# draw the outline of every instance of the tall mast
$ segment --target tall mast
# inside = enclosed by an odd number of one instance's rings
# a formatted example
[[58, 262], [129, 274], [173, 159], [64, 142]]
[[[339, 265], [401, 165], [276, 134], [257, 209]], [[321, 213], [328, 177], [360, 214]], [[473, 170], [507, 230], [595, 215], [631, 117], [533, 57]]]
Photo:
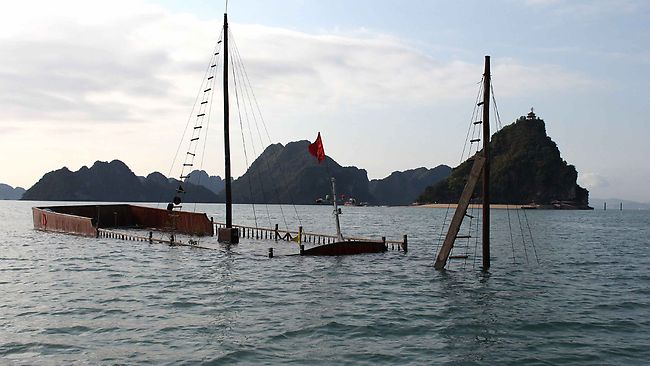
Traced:
[[224, 55], [223, 82], [223, 87], [224, 103], [223, 107], [224, 115], [224, 141], [225, 163], [225, 176], [226, 222], [226, 228], [232, 228], [232, 201], [231, 178], [230, 150], [229, 131], [229, 106], [228, 83], [228, 28], [227, 13], [224, 13], [224, 24], [223, 28], [224, 36]]
[[490, 70], [490, 56], [485, 56], [484, 86], [483, 101], [483, 156], [485, 160], [483, 171], [482, 188], [483, 196], [482, 215], [483, 219], [482, 228], [482, 247], [483, 269], [485, 271], [489, 269], [490, 265], [490, 188], [489, 184], [490, 174], [490, 128], [489, 114], [490, 104], [490, 83], [491, 79]]

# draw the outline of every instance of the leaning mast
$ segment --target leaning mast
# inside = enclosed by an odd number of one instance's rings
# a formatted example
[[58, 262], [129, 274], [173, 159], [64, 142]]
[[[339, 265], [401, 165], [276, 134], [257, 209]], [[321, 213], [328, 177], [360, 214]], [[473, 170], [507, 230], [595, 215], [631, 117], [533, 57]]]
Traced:
[[459, 231], [479, 179], [482, 175], [482, 214], [483, 218], [482, 225], [482, 270], [487, 271], [490, 266], [490, 194], [489, 190], [490, 166], [489, 162], [490, 152], [489, 146], [490, 140], [489, 117], [490, 83], [490, 56], [485, 56], [485, 65], [483, 91], [483, 100], [477, 105], [482, 105], [483, 111], [483, 121], [473, 122], [476, 124], [483, 123], [483, 145], [482, 154], [477, 154], [472, 158], [473, 164], [469, 174], [467, 182], [459, 199], [456, 210], [450, 224], [443, 243], [436, 257], [434, 268], [440, 270], [444, 269], [450, 256], [454, 243], [457, 238], [470, 236], [458, 236]]

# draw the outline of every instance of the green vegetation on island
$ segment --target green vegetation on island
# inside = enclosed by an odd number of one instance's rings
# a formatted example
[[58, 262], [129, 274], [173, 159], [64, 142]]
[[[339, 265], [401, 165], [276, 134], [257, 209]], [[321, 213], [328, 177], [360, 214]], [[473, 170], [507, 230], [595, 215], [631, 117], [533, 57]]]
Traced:
[[[74, 173], [65, 167], [45, 174], [38, 182], [24, 193], [22, 200], [29, 200], [86, 201], [131, 202], [166, 202], [172, 199], [180, 182], [174, 179], [168, 178], [157, 172], [152, 173], [145, 177], [137, 177], [122, 161], [114, 160], [109, 163], [97, 161], [89, 168], [85, 166]], [[184, 183], [188, 195], [184, 198], [188, 202], [217, 202], [217, 195], [202, 186]]]
[[[530, 204], [545, 205], [560, 204], [576, 208], [588, 208], [589, 192], [577, 184], [577, 172], [574, 166], [563, 160], [555, 142], [547, 135], [544, 120], [537, 118], [532, 112], [526, 117], [522, 116], [514, 123], [505, 127], [493, 135], [491, 142], [491, 173], [490, 178], [491, 202], [503, 204]], [[418, 198], [418, 203], [456, 203], [464, 187], [472, 165], [471, 158], [455, 168], [447, 178], [427, 188]], [[479, 197], [480, 184], [474, 196]]]
[[[246, 173], [232, 182], [234, 203], [252, 203], [313, 204], [331, 194], [330, 175], [337, 179], [337, 192], [347, 199], [353, 198], [357, 203], [366, 202], [373, 205], [407, 205], [413, 203], [423, 188], [445, 177], [452, 168], [441, 166], [432, 169], [422, 168], [393, 173], [385, 179], [369, 181], [366, 171], [353, 166], [344, 167], [329, 157], [320, 164], [308, 152], [309, 141], [290, 142], [285, 146], [278, 144], [270, 145], [251, 165]], [[89, 168], [85, 166], [75, 172], [63, 168], [46, 174], [22, 196], [26, 200], [95, 201], [126, 202], [166, 202], [171, 200], [181, 182], [157, 172], [152, 173], [145, 177], [138, 177], [122, 161], [96, 162]], [[224, 180], [217, 176], [211, 176], [205, 171], [197, 170], [190, 173], [183, 185], [185, 192], [183, 202], [224, 202]]]
[[432, 169], [420, 168], [403, 172], [395, 172], [386, 178], [369, 181], [366, 170], [352, 166], [344, 167], [327, 155], [321, 164], [312, 156], [307, 153], [310, 142], [303, 140], [289, 143], [285, 146], [278, 144], [271, 145], [255, 160], [246, 173], [233, 182], [233, 200], [237, 203], [284, 203], [311, 204], [331, 194], [330, 176], [336, 178], [337, 193], [348, 199], [353, 199], [357, 204], [364, 202], [373, 205], [407, 205], [412, 203], [425, 187], [438, 181], [446, 176], [452, 168], [441, 166]]

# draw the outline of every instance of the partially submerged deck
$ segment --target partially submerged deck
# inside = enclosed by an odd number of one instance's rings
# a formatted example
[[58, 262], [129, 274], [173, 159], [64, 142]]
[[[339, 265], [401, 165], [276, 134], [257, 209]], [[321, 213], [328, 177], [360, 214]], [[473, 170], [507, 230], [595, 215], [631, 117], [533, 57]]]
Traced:
[[[172, 245], [180, 245], [197, 246], [190, 240], [186, 243], [175, 238], [176, 234], [192, 236], [214, 236], [215, 232], [226, 224], [215, 222], [204, 213], [196, 213], [184, 211], [170, 211], [163, 209], [127, 204], [104, 204], [100, 205], [83, 205], [32, 207], [34, 229], [90, 237], [111, 238], [134, 241], [166, 243]], [[314, 247], [301, 251], [307, 255], [317, 255], [330, 249], [331, 255], [356, 254], [366, 252], [379, 252], [381, 248], [407, 252], [407, 236], [403, 235], [403, 240], [388, 240], [384, 237], [373, 240], [368, 238], [348, 237], [344, 243], [338, 242], [336, 236], [303, 231], [302, 226], [296, 231], [279, 229], [277, 223], [274, 228], [266, 228], [241, 225], [231, 225], [238, 230], [241, 238], [290, 242], [294, 242], [304, 248], [303, 243]], [[152, 238], [152, 231], [170, 233], [169, 240]], [[141, 233], [137, 234], [123, 229], [136, 229]], [[341, 244], [348, 245], [341, 249]]]

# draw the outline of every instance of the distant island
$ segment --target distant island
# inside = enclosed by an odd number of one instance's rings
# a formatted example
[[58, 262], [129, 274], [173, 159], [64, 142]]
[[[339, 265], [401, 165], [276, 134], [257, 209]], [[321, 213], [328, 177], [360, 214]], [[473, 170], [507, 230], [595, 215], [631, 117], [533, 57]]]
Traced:
[[[343, 167], [328, 155], [322, 164], [307, 153], [309, 141], [304, 140], [285, 144], [272, 144], [266, 148], [243, 175], [232, 182], [234, 203], [307, 204], [331, 200], [330, 175], [336, 178], [338, 199], [341, 203], [379, 205], [401, 205], [435, 203], [455, 203], [464, 187], [472, 163], [468, 160], [453, 169], [443, 164], [431, 169], [420, 168], [394, 172], [385, 178], [369, 180], [365, 170], [352, 166]], [[491, 191], [493, 203], [556, 208], [588, 208], [589, 192], [578, 185], [576, 169], [561, 158], [559, 148], [546, 133], [545, 122], [531, 112], [494, 134], [491, 141], [492, 157]], [[184, 182], [154, 172], [145, 177], [138, 177], [120, 160], [109, 162], [96, 162], [89, 168], [85, 166], [75, 172], [63, 168], [46, 174], [22, 195], [22, 199], [31, 200], [150, 202], [168, 202], [176, 194], [176, 190], [181, 184], [185, 192], [183, 202], [224, 202], [224, 179], [200, 170], [192, 171]]]
[[219, 176], [210, 176], [206, 171], [202, 170], [194, 170], [188, 174], [189, 177], [184, 181], [198, 186], [201, 186], [218, 195], [224, 189], [225, 185], [225, 181]]
[[[520, 117], [513, 124], [506, 126], [493, 135], [491, 142], [491, 201], [500, 204], [528, 204], [532, 207], [553, 208], [575, 208], [584, 209], [589, 208], [589, 191], [577, 184], [577, 170], [562, 159], [556, 144], [546, 133], [545, 122], [532, 112], [525, 116]], [[419, 203], [456, 203], [468, 177], [472, 162], [469, 160], [456, 167], [448, 177], [429, 187], [417, 199]], [[480, 184], [475, 194], [478, 195]]]
[[371, 179], [369, 188], [371, 193], [379, 203], [386, 205], [404, 205], [413, 203], [426, 187], [447, 177], [451, 173], [452, 168], [446, 165], [440, 165], [434, 168], [428, 169], [423, 167], [404, 171], [396, 171], [392, 173], [387, 177], [382, 179]]
[[[238, 203], [256, 203], [313, 204], [331, 195], [330, 173], [337, 178], [337, 191], [341, 203], [380, 205], [408, 205], [415, 201], [424, 188], [446, 177], [452, 168], [442, 165], [429, 169], [423, 167], [402, 172], [395, 172], [383, 179], [369, 180], [366, 171], [353, 166], [343, 167], [327, 155], [325, 162], [319, 164], [307, 151], [308, 141], [289, 142], [286, 146], [279, 144], [272, 144], [253, 162], [246, 173], [233, 181], [233, 202]], [[74, 173], [65, 167], [46, 174], [22, 196], [24, 200], [98, 201], [125, 202], [167, 202], [174, 196], [178, 186], [182, 184], [185, 191], [183, 201], [188, 202], [224, 202], [224, 180], [218, 176], [210, 176], [207, 172], [199, 170], [191, 172], [185, 182], [154, 172], [145, 177], [137, 177], [123, 161], [116, 160], [109, 162], [96, 162], [89, 168], [85, 166]]]
[[[285, 203], [310, 204], [331, 194], [330, 174], [336, 178], [337, 193], [346, 201], [353, 200], [356, 204], [367, 203], [373, 205], [410, 205], [426, 186], [433, 184], [448, 175], [452, 168], [442, 165], [432, 169], [422, 168], [400, 172], [395, 172], [386, 178], [369, 181], [366, 170], [353, 166], [343, 167], [328, 155], [325, 162], [319, 163], [306, 151], [310, 141], [303, 140], [289, 143], [285, 146], [278, 144], [271, 145], [255, 160], [246, 173], [233, 182], [233, 200], [237, 203]], [[395, 176], [399, 176], [400, 184], [395, 184]]]
[[0, 200], [20, 200], [25, 192], [25, 189], [21, 187], [13, 187], [7, 184], [0, 183]]
[[[146, 177], [137, 177], [122, 161], [114, 160], [110, 162], [96, 162], [89, 168], [85, 166], [74, 173], [65, 167], [45, 174], [38, 182], [23, 194], [22, 200], [31, 200], [90, 201], [131, 202], [167, 202], [172, 198], [181, 182], [175, 179], [166, 177], [158, 172], [151, 173]], [[186, 193], [185, 202], [218, 202], [217, 194], [202, 186], [183, 182]]]

